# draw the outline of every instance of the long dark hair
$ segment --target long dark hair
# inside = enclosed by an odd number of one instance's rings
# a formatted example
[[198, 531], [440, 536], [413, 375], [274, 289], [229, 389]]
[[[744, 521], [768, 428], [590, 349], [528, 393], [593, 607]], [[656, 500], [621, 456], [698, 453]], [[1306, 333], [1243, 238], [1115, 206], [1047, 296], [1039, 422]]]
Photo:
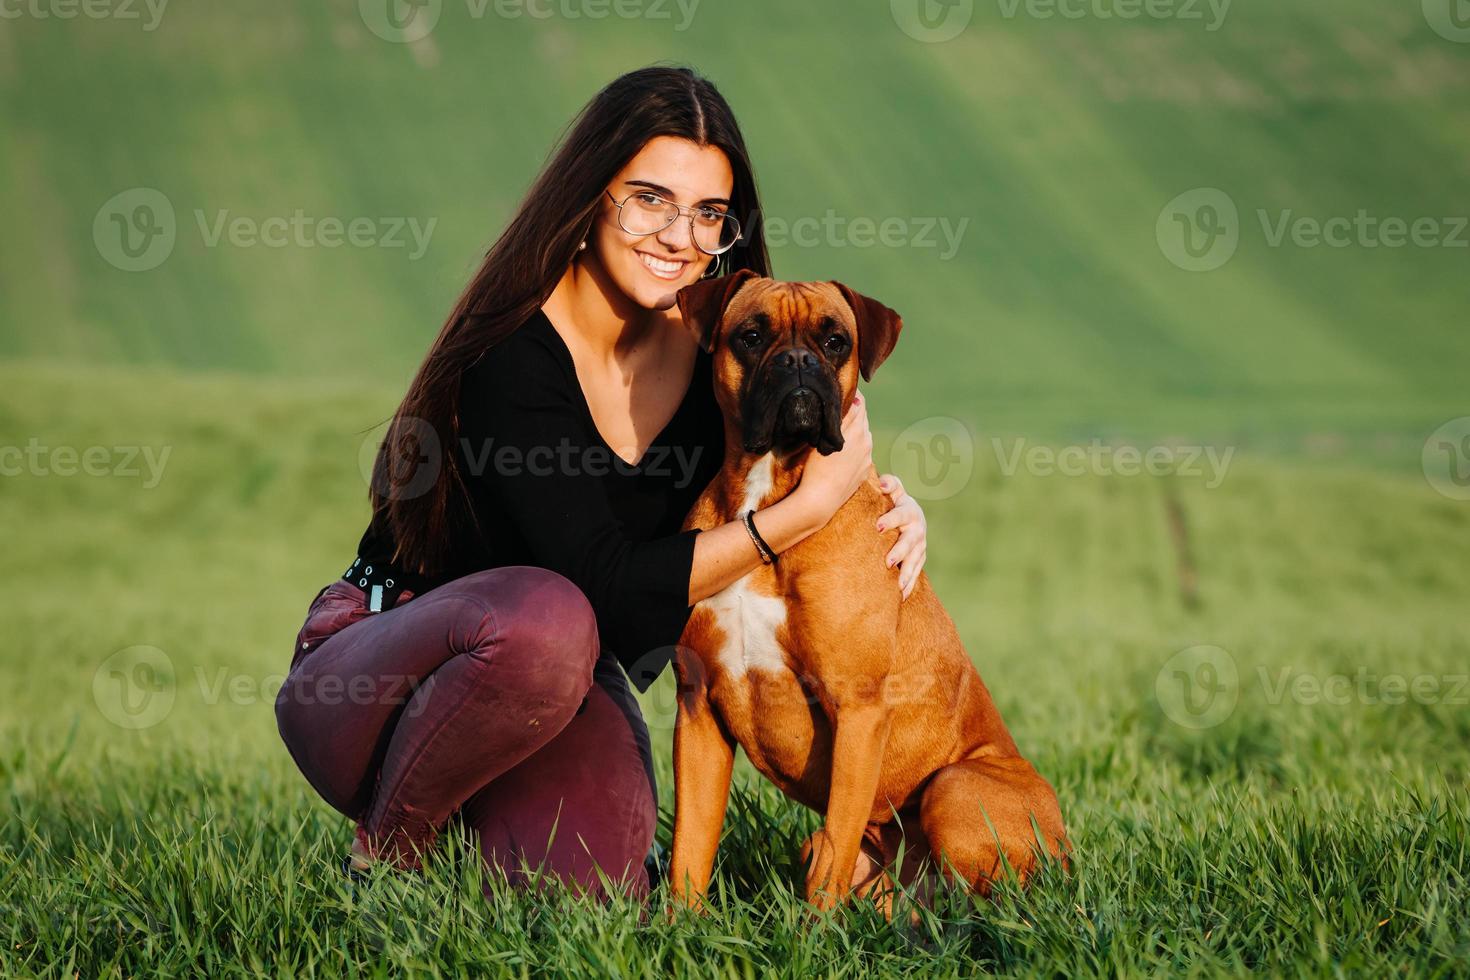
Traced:
[[[729, 105], [711, 82], [688, 68], [652, 66], [624, 74], [605, 87], [581, 110], [558, 149], [530, 188], [514, 216], [456, 302], [393, 417], [377, 454], [370, 490], [374, 525], [390, 535], [395, 545], [394, 562], [412, 572], [431, 576], [449, 572], [464, 549], [483, 542], [462, 540], [468, 531], [480, 535], [458, 452], [458, 403], [462, 374], [484, 351], [509, 335], [541, 306], [574, 258], [579, 243], [588, 236], [608, 182], [655, 136], [674, 136], [721, 149], [735, 175], [730, 210], [742, 220], [742, 241], [724, 256], [726, 273], [746, 267], [761, 275], [770, 275], [756, 184], [743, 138]], [[439, 467], [428, 486], [422, 486], [417, 466], [430, 457]], [[405, 461], [416, 471], [405, 474]]]

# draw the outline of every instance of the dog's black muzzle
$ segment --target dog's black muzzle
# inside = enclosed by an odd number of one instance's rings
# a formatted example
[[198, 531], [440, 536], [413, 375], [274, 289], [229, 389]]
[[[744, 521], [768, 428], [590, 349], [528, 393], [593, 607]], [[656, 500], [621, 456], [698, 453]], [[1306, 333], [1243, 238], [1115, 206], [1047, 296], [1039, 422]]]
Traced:
[[773, 353], [766, 361], [748, 389], [742, 407], [744, 447], [747, 452], [764, 453], [773, 450], [783, 455], [805, 446], [815, 447], [823, 456], [842, 449], [840, 390], [830, 366], [812, 350], [797, 346]]

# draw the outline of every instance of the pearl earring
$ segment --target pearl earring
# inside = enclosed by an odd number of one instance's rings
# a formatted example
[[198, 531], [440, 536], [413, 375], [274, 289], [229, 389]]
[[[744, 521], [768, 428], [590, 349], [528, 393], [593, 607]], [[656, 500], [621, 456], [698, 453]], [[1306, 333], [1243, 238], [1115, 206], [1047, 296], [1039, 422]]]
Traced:
[[587, 247], [587, 242], [584, 238], [580, 243], [578, 247], [578, 251], [585, 251]]

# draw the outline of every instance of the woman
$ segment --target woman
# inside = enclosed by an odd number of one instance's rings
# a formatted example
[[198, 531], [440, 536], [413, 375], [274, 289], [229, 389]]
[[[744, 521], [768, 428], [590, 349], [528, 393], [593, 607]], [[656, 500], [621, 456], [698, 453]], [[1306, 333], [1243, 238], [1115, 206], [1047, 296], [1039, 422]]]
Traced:
[[[276, 706], [281, 734], [304, 775], [329, 804], [357, 822], [348, 874], [380, 861], [411, 870], [450, 818], [472, 828], [486, 863], [522, 884], [528, 867], [598, 893], [604, 879], [637, 896], [650, 887], [642, 866], [657, 824], [649, 735], [619, 665], [644, 689], [667, 661], [693, 606], [762, 563], [754, 539], [740, 521], [705, 530], [678, 531], [688, 510], [722, 463], [725, 441], [706, 354], [673, 307], [677, 290], [702, 277], [743, 268], [769, 275], [754, 176], [732, 111], [712, 84], [686, 69], [653, 67], [619, 77], [589, 103], [460, 298], [389, 426], [372, 482], [373, 516], [351, 568], [312, 602]], [[871, 438], [860, 397], [843, 420], [844, 449], [828, 456], [812, 455], [797, 492], [756, 513], [759, 535], [778, 553], [822, 527], [871, 470]], [[890, 555], [906, 597], [925, 559], [924, 515], [893, 476], [882, 478], [896, 505], [881, 520], [902, 532]]]

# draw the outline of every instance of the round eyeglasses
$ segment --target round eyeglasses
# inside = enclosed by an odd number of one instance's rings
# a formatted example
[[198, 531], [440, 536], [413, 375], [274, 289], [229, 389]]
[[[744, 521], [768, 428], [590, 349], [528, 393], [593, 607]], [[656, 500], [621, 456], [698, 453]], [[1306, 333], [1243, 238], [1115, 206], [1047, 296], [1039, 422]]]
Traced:
[[618, 209], [618, 222], [622, 230], [632, 235], [644, 236], [658, 233], [669, 227], [684, 213], [689, 218], [692, 239], [696, 247], [705, 254], [718, 255], [728, 251], [740, 238], [740, 226], [738, 220], [728, 213], [706, 205], [689, 208], [667, 200], [650, 191], [633, 192], [620, 202], [608, 191], [604, 191]]

